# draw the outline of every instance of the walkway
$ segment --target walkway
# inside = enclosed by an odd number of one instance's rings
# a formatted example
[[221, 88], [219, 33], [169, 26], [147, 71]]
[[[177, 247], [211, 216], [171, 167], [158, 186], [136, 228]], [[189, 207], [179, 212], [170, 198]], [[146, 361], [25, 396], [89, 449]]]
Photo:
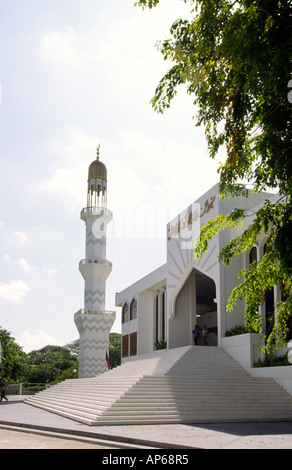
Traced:
[[292, 422], [242, 423], [229, 423], [206, 425], [153, 425], [103, 426], [87, 426], [46, 411], [30, 406], [24, 402], [25, 396], [8, 396], [9, 401], [0, 402], [0, 449], [15, 449], [19, 448], [32, 449], [109, 449], [113, 448], [124, 449], [184, 449], [186, 453], [192, 449], [292, 449]]

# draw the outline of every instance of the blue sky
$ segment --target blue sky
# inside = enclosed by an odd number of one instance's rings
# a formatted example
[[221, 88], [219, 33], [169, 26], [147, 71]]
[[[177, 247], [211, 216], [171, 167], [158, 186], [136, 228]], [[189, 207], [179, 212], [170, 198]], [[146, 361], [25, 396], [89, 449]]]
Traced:
[[108, 208], [114, 213], [114, 220], [108, 228], [107, 259], [113, 262], [113, 270], [107, 281], [106, 309], [117, 310], [117, 319], [111, 331], [120, 332], [120, 311], [115, 306], [115, 294], [166, 261], [165, 224], [217, 182], [218, 161], [212, 161], [208, 156], [203, 129], [195, 127], [193, 100], [181, 90], [164, 116], [156, 114], [149, 103], [160, 78], [172, 64], [165, 62], [155, 47], [155, 41], [169, 37], [169, 29], [173, 20], [189, 15], [189, 6], [178, 0], [162, 0], [157, 8], [150, 11], [134, 7], [134, 0], [13, 0], [1, 1], [0, 24], [0, 189], [1, 193], [0, 232], [0, 326], [10, 331], [26, 352], [50, 344], [63, 345], [79, 337], [73, 319], [74, 313], [83, 307], [83, 280], [78, 269], [79, 260], [85, 257], [85, 226], [78, 216], [86, 203], [87, 168], [96, 157], [96, 145], [100, 143], [100, 158], [108, 169]]

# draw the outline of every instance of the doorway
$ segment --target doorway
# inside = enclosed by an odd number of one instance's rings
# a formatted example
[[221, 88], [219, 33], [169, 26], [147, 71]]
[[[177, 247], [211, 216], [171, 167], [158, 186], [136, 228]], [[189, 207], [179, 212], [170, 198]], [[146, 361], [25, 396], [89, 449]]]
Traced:
[[[180, 290], [177, 294], [175, 300], [175, 313], [174, 318], [170, 319], [169, 328], [170, 335], [169, 340], [171, 348], [185, 346], [193, 344], [192, 331], [196, 323], [202, 330], [205, 324], [209, 332], [207, 343], [211, 346], [217, 346], [218, 342], [217, 337], [218, 328], [217, 319], [216, 289], [215, 282], [211, 278], [199, 271], [193, 268], [186, 279]], [[203, 341], [200, 337], [199, 344], [203, 344]]]

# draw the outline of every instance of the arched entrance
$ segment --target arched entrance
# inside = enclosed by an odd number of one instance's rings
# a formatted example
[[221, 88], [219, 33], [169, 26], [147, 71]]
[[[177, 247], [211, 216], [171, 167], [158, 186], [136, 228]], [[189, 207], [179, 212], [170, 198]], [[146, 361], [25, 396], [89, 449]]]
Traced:
[[196, 322], [201, 329], [206, 325], [209, 332], [208, 343], [210, 345], [217, 346], [217, 314], [216, 293], [216, 289], [215, 282], [209, 277], [197, 271], [196, 272]]
[[[215, 282], [211, 278], [199, 271], [193, 268], [188, 275], [178, 293], [174, 292], [173, 305], [173, 315], [169, 321], [169, 347], [173, 348], [185, 346], [193, 344], [192, 331], [196, 323], [202, 330], [205, 324], [209, 332], [208, 345], [217, 346], [217, 305], [215, 301], [216, 297], [216, 289]], [[198, 344], [203, 344], [202, 338]]]

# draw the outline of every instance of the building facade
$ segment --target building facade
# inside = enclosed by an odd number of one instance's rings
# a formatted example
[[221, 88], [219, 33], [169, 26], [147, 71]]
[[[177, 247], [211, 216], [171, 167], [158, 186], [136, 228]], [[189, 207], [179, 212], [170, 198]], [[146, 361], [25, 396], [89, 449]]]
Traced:
[[[124, 362], [140, 355], [151, 352], [164, 343], [170, 349], [193, 344], [192, 330], [197, 323], [201, 330], [205, 324], [209, 332], [208, 343], [213, 346], [222, 346], [228, 330], [239, 325], [244, 326], [244, 301], [239, 301], [231, 313], [225, 311], [230, 294], [239, 282], [238, 277], [239, 271], [255, 260], [259, 261], [263, 255], [267, 238], [265, 233], [258, 237], [257, 244], [249, 253], [234, 257], [229, 266], [225, 267], [218, 262], [218, 255], [222, 247], [238, 234], [238, 230], [227, 230], [219, 232], [211, 241], [207, 252], [199, 259], [194, 259], [194, 244], [202, 227], [211, 219], [220, 214], [228, 214], [234, 208], [240, 208], [251, 211], [251, 217], [246, 220], [241, 230], [245, 228], [252, 218], [252, 214], [267, 199], [277, 198], [276, 195], [265, 193], [253, 194], [250, 190], [248, 198], [242, 197], [220, 200], [219, 195], [219, 184], [213, 187], [167, 225], [166, 246], [166, 263], [122, 291], [116, 295], [116, 305], [122, 308], [122, 361]], [[264, 320], [264, 327], [267, 333], [274, 320], [274, 301], [279, 300], [280, 290], [276, 287], [267, 296], [265, 304], [260, 307]]]

